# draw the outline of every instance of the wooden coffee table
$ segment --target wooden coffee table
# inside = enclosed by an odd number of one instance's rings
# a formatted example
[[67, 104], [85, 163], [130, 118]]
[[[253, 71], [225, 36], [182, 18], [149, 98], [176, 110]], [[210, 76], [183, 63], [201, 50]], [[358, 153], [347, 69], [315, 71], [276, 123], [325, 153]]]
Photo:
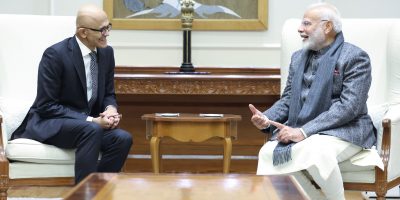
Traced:
[[146, 135], [149, 139], [151, 136], [150, 146], [151, 156], [154, 173], [160, 173], [160, 165], [161, 157], [159, 150], [160, 143], [163, 137], [170, 137], [181, 142], [201, 142], [209, 139], [215, 137], [223, 139], [224, 152], [223, 159], [223, 173], [229, 173], [232, 148], [232, 143], [231, 138], [237, 138], [237, 122], [241, 120], [241, 115], [225, 114], [221, 116], [215, 116], [211, 114], [207, 116], [198, 114], [180, 113], [177, 117], [172, 114], [165, 114], [164, 116], [161, 114], [144, 114], [141, 119], [146, 120]]
[[306, 199], [302, 190], [291, 176], [260, 176], [244, 174], [149, 174], [139, 174], [95, 173], [90, 175], [74, 188], [65, 196], [65, 200], [87, 199], [102, 200], [123, 200], [127, 199], [132, 200], [172, 200], [206, 200], [210, 199], [221, 200], [299, 200]]

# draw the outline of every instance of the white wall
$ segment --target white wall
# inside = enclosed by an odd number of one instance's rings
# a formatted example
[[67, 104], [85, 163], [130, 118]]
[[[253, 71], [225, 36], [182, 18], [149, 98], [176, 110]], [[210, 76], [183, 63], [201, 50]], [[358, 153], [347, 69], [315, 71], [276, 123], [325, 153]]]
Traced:
[[27, 14], [42, 15], [46, 15], [50, 14], [50, 0], [42, 0], [38, 1], [32, 0], [0, 0], [0, 13], [3, 14]]
[[[280, 35], [283, 22], [289, 18], [301, 18], [306, 6], [312, 3], [321, 2], [317, 0], [268, 0], [268, 22], [269, 28], [265, 31], [196, 31], [192, 33], [192, 61], [195, 66], [243, 66], [260, 67], [279, 66]], [[181, 31], [149, 31], [127, 30], [113, 30], [109, 39], [110, 44], [115, 48], [116, 65], [147, 66], [180, 66], [182, 59], [182, 35]], [[102, 0], [82, 0], [78, 1], [64, 0], [0, 0], [0, 13], [31, 14], [56, 15], [74, 15], [81, 4], [86, 3], [94, 3], [102, 7]], [[397, 11], [400, 6], [400, 0], [371, 0], [367, 1], [363, 0], [327, 0], [326, 2], [336, 5], [344, 18], [400, 18], [400, 12]]]

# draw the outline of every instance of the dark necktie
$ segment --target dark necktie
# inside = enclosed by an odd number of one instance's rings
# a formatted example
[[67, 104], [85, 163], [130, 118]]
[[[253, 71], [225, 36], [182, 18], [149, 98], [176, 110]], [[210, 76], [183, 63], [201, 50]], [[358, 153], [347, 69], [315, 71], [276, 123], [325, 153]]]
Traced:
[[92, 81], [92, 95], [89, 101], [89, 107], [91, 108], [96, 100], [97, 96], [98, 82], [98, 72], [97, 57], [96, 52], [93, 51], [89, 54], [91, 58], [90, 67], [90, 73]]

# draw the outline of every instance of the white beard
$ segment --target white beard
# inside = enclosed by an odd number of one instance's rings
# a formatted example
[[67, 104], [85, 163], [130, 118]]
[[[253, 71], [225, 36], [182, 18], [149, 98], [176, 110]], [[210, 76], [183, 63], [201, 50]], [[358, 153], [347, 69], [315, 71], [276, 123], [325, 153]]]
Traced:
[[323, 31], [322, 27], [318, 27], [312, 34], [310, 34], [307, 40], [303, 42], [303, 48], [305, 49], [317, 51], [321, 49], [322, 48], [326, 38], [323, 32]]

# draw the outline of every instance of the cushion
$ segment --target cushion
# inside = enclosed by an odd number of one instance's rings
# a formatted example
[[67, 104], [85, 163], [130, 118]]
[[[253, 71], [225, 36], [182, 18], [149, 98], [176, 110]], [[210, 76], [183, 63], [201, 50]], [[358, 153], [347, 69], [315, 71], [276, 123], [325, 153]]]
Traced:
[[350, 160], [346, 160], [338, 164], [339, 165], [344, 183], [345, 182], [351, 182], [370, 183], [374, 183], [375, 181], [375, 166], [359, 166], [352, 164]]
[[18, 127], [22, 122], [26, 115], [29, 110], [30, 106], [32, 105], [33, 101], [23, 100], [25, 99], [19, 99], [0, 97], [0, 111], [3, 118], [3, 134], [5, 133], [6, 134], [2, 137], [8, 137], [3, 139], [9, 140], [11, 136], [11, 135]]
[[73, 164], [75, 159], [75, 149], [63, 149], [50, 145], [44, 144], [34, 140], [22, 138], [20, 138], [8, 142], [6, 150], [6, 155], [10, 160], [36, 163], [59, 164]]
[[373, 170], [369, 171], [365, 171], [349, 172], [343, 172], [341, 173], [342, 175], [343, 182], [347, 182], [362, 183], [374, 183], [375, 181], [375, 174]]
[[382, 120], [384, 119], [386, 113], [388, 112], [389, 106], [388, 104], [382, 104], [380, 105], [369, 106], [368, 109], [368, 114], [370, 115], [374, 126], [377, 130], [377, 149], [379, 153], [381, 149], [382, 136], [383, 132]]
[[[5, 146], [6, 155], [10, 160], [36, 163], [57, 164], [74, 164], [75, 156], [75, 150], [62, 149], [52, 145], [48, 145], [29, 139], [20, 138], [7, 142]], [[0, 97], [0, 111], [3, 118], [3, 122], [2, 126], [3, 130], [3, 137], [8, 137], [2, 141], [6, 141], [10, 139], [11, 135], [18, 127], [22, 122], [28, 112], [30, 107], [33, 102], [28, 100], [11, 98]]]
[[72, 164], [66, 164], [62, 165], [58, 164], [39, 164], [35, 163], [17, 162], [11, 162], [9, 166], [9, 177], [10, 179], [33, 178], [39, 178], [62, 177], [74, 177], [74, 165]]
[[375, 169], [375, 166], [370, 165], [366, 166], [361, 166], [352, 164], [352, 163], [349, 158], [348, 160], [342, 161], [344, 162], [339, 163], [339, 165], [341, 172], [354, 172], [365, 171], [369, 171], [373, 173], [374, 173]]

